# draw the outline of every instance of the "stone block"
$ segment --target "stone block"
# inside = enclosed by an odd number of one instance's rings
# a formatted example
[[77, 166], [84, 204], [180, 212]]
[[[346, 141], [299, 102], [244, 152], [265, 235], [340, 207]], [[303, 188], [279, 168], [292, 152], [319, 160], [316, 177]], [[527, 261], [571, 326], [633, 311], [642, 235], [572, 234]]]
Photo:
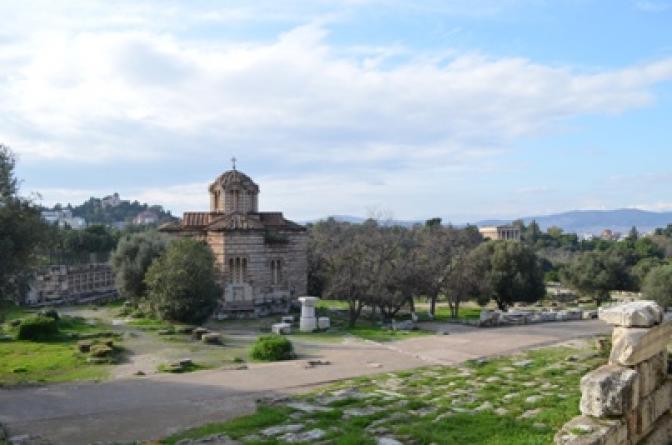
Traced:
[[599, 311], [599, 319], [611, 325], [623, 327], [649, 327], [662, 323], [664, 311], [655, 301], [637, 301], [612, 307]]
[[203, 343], [208, 344], [221, 344], [222, 340], [220, 334], [216, 333], [207, 333], [203, 335], [202, 334], [201, 340]]
[[643, 440], [639, 442], [639, 445], [669, 445], [672, 441], [672, 413], [667, 413], [656, 422], [651, 431]]
[[330, 318], [328, 317], [319, 317], [318, 320], [318, 328], [321, 330], [325, 330], [330, 328]]
[[581, 389], [582, 395], [580, 404], [581, 414], [598, 417], [623, 416], [638, 405], [639, 397], [639, 389], [638, 374], [632, 369], [611, 365], [605, 365], [585, 375], [581, 380]]
[[281, 316], [281, 322], [283, 323], [292, 324], [294, 321], [294, 316], [291, 315]]
[[667, 359], [667, 352], [663, 351], [649, 359], [633, 367], [633, 368], [639, 375], [639, 392], [640, 398], [646, 397], [662, 384], [663, 384], [667, 376], [667, 370], [668, 366]]
[[610, 363], [628, 366], [634, 366], [666, 350], [667, 345], [672, 335], [672, 321], [667, 321], [657, 326], [650, 328], [637, 328], [615, 327], [612, 336], [612, 348], [610, 356]]
[[300, 320], [300, 331], [303, 332], [314, 332], [317, 328], [317, 318], [315, 317], [301, 317]]
[[672, 381], [668, 381], [648, 396], [641, 400], [638, 408], [635, 412], [635, 422], [629, 422], [635, 429], [631, 432], [638, 436], [641, 436], [649, 433], [658, 419], [668, 412], [672, 406]]
[[287, 334], [291, 334], [291, 324], [287, 323], [278, 323], [272, 325], [272, 332], [275, 334], [283, 335]]
[[554, 442], [557, 445], [625, 445], [628, 439], [627, 434], [628, 434], [626, 424], [621, 420], [611, 420], [597, 419], [586, 416], [580, 416], [574, 418], [564, 425], [562, 429], [555, 435]]
[[208, 329], [201, 327], [197, 327], [192, 331], [192, 335], [193, 339], [197, 340], [201, 340], [202, 337], [209, 332]]

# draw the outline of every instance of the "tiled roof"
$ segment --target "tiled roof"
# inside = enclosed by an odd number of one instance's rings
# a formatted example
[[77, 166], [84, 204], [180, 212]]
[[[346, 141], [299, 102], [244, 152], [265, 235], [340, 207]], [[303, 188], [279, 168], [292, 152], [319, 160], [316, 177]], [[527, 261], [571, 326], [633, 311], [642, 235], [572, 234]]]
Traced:
[[245, 230], [264, 230], [268, 229], [279, 230], [297, 230], [302, 231], [306, 229], [303, 226], [288, 220], [283, 217], [282, 213], [278, 212], [252, 213], [245, 214], [241, 213], [226, 214], [211, 212], [186, 212], [179, 224], [163, 224], [159, 230], [167, 232], [185, 230], [222, 231]]
[[255, 218], [256, 214], [250, 214], [246, 215], [238, 213], [231, 214], [215, 219], [207, 228], [207, 230], [219, 231], [234, 230], [261, 230], [265, 229], [264, 224], [257, 218]]
[[207, 212], [185, 212], [183, 216], [182, 220], [180, 224], [183, 227], [204, 227], [208, 225], [212, 220], [213, 213]]

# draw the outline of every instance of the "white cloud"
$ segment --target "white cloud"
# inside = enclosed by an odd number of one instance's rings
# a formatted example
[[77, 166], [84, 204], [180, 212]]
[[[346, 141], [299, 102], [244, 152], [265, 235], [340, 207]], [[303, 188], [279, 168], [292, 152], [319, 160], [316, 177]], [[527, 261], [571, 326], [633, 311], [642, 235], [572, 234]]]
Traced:
[[[68, 161], [101, 165], [136, 161], [175, 162], [188, 157], [227, 159], [233, 152], [246, 159], [274, 160], [280, 166], [300, 166], [288, 172], [258, 178], [267, 208], [285, 209], [290, 216], [301, 219], [332, 213], [335, 207], [341, 213], [365, 214], [367, 209], [393, 203], [398, 217], [418, 215], [418, 207], [446, 215], [454, 210], [440, 208], [449, 196], [459, 205], [471, 205], [449, 190], [451, 177], [471, 177], [496, 166], [503, 170], [502, 159], [521, 138], [561, 129], [569, 119], [589, 114], [619, 113], [652, 104], [654, 86], [672, 78], [672, 58], [588, 72], [573, 67], [542, 64], [529, 59], [460, 52], [445, 47], [439, 51], [416, 51], [399, 43], [389, 46], [337, 46], [330, 42], [329, 24], [352, 8], [389, 6], [389, 2], [374, 0], [340, 0], [338, 9], [326, 0], [312, 1], [293, 8], [274, 1], [217, 8], [208, 2], [194, 2], [187, 8], [178, 2], [145, 3], [119, 2], [115, 8], [105, 1], [71, 1], [66, 5], [47, 1], [27, 2], [26, 6], [0, 5], [0, 16], [6, 17], [0, 40], [0, 136], [28, 162]], [[204, 184], [181, 184], [177, 177], [169, 187], [119, 189], [133, 199], [159, 203], [178, 211], [208, 207]], [[463, 2], [408, 2], [400, 0], [391, 3], [402, 8], [446, 11], [456, 14], [494, 14], [523, 0]], [[253, 40], [225, 37], [228, 27], [253, 22], [283, 24], [286, 32]], [[42, 189], [46, 201], [73, 201], [109, 191]], [[524, 210], [520, 201], [502, 202], [494, 198], [479, 205], [491, 213]], [[305, 166], [320, 166], [321, 172], [299, 170]], [[199, 35], [203, 23], [214, 28]], [[306, 201], [320, 195], [320, 201]]]
[[436, 58], [419, 53], [387, 68], [379, 61], [386, 56], [379, 48], [371, 48], [375, 63], [359, 47], [351, 54], [336, 51], [324, 40], [329, 30], [315, 24], [297, 27], [266, 43], [205, 42], [184, 40], [168, 34], [143, 31], [63, 33], [40, 33], [28, 40], [7, 44], [10, 62], [0, 86], [1, 111], [12, 118], [0, 122], [0, 130], [8, 142], [28, 158], [54, 158], [93, 162], [115, 159], [161, 158], [186, 153], [197, 154], [228, 146], [258, 156], [284, 156], [297, 160], [316, 157], [347, 161], [422, 159], [432, 162], [466, 156], [476, 150], [498, 151], [520, 136], [533, 135], [571, 117], [589, 113], [615, 113], [652, 103], [651, 86], [672, 77], [672, 58], [607, 72], [583, 73], [568, 68], [543, 65], [521, 58], [494, 58], [479, 54], [460, 54]]

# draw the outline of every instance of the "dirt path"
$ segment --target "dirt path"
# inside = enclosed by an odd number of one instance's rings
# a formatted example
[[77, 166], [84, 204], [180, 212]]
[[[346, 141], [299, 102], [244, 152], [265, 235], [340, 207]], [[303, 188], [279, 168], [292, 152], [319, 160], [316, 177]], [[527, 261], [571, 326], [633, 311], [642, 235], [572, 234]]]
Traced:
[[36, 388], [0, 390], [0, 422], [7, 425], [11, 434], [36, 434], [50, 439], [57, 444], [85, 444], [100, 441], [124, 441], [155, 438], [211, 421], [227, 419], [253, 411], [255, 400], [266, 395], [291, 393], [309, 390], [315, 386], [344, 378], [414, 368], [434, 363], [452, 364], [476, 357], [507, 354], [518, 350], [611, 331], [598, 320], [479, 330], [472, 328], [431, 325], [424, 327], [451, 331], [450, 335], [425, 336], [383, 345], [351, 339], [339, 344], [305, 345], [308, 355], [329, 360], [331, 365], [306, 368], [304, 360], [266, 364], [252, 364], [248, 370], [215, 370], [179, 375], [157, 375], [99, 383], [60, 384]]

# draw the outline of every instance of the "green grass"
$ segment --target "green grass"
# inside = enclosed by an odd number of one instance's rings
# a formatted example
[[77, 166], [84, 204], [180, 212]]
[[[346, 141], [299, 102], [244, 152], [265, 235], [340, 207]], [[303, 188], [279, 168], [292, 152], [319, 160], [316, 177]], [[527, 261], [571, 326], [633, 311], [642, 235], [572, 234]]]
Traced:
[[321, 299], [316, 302], [316, 309], [322, 309], [329, 310], [327, 309], [336, 310], [348, 310], [349, 306], [347, 301], [339, 300], [335, 300]]
[[30, 383], [49, 383], [79, 380], [95, 380], [105, 378], [109, 372], [107, 366], [86, 364], [86, 355], [78, 352], [76, 346], [76, 341], [51, 343], [24, 341], [0, 342], [0, 385], [12, 385]]
[[215, 434], [225, 433], [234, 439], [239, 438], [263, 428], [277, 424], [286, 421], [291, 410], [283, 407], [265, 407], [261, 406], [253, 415], [241, 417], [227, 422], [214, 423], [191, 429], [169, 437], [162, 440], [161, 443], [169, 445], [173, 445], [183, 439], [191, 439], [204, 437]]
[[[88, 355], [80, 353], [77, 347], [78, 337], [109, 337], [111, 333], [105, 330], [109, 327], [98, 322], [94, 325], [79, 317], [64, 316], [58, 321], [59, 333], [44, 341], [29, 341], [15, 340], [7, 342], [0, 342], [0, 385], [13, 385], [31, 383], [51, 383], [78, 380], [97, 380], [105, 378], [108, 374], [110, 368], [105, 365], [97, 365], [86, 363]], [[15, 337], [17, 329], [5, 326], [5, 332]], [[25, 316], [25, 311], [20, 311], [13, 314]]]
[[[476, 320], [480, 319], [481, 307], [460, 307], [457, 319], [462, 320]], [[437, 306], [435, 313], [435, 321], [447, 321], [454, 320], [451, 316], [450, 309], [445, 306]]]
[[303, 340], [328, 343], [336, 343], [340, 342], [349, 335], [372, 341], [381, 342], [386, 342], [405, 339], [420, 336], [433, 334], [431, 332], [422, 330], [406, 331], [396, 331], [368, 322], [365, 320], [359, 320], [355, 327], [341, 326], [335, 326], [327, 331], [321, 332], [304, 333], [296, 330], [289, 336], [290, 339]]
[[[183, 438], [195, 439], [222, 433], [245, 444], [267, 445], [282, 443], [281, 438], [258, 436], [262, 428], [291, 424], [304, 424], [304, 431], [319, 428], [326, 434], [320, 441], [338, 444], [374, 444], [377, 436], [395, 437], [404, 444], [410, 440], [419, 445], [444, 444], [527, 445], [552, 443], [554, 434], [567, 421], [579, 413], [579, 382], [582, 375], [603, 363], [606, 359], [597, 355], [592, 347], [581, 350], [563, 347], [552, 347], [513, 356], [481, 361], [472, 361], [458, 367], [433, 367], [348, 379], [306, 395], [293, 397], [292, 401], [299, 401], [319, 407], [319, 411], [299, 412], [286, 403], [260, 407], [254, 414], [227, 422], [210, 424], [166, 438], [161, 443], [172, 444]], [[384, 428], [384, 432], [372, 433], [366, 427]], [[506, 413], [495, 413], [496, 408], [506, 409]], [[490, 408], [478, 409], [486, 403], [492, 404]], [[521, 366], [520, 360], [529, 360], [529, 364]], [[541, 410], [533, 415], [528, 414], [536, 409]], [[566, 360], [572, 354], [576, 360]]]
[[405, 339], [420, 336], [431, 334], [431, 332], [419, 330], [407, 331], [396, 331], [379, 326], [356, 326], [352, 328], [346, 328], [345, 331], [350, 334], [364, 339], [379, 342], [386, 342]]
[[135, 327], [142, 330], [153, 331], [165, 329], [171, 329], [175, 326], [169, 322], [157, 319], [149, 318], [133, 318], [128, 321], [128, 325]]

